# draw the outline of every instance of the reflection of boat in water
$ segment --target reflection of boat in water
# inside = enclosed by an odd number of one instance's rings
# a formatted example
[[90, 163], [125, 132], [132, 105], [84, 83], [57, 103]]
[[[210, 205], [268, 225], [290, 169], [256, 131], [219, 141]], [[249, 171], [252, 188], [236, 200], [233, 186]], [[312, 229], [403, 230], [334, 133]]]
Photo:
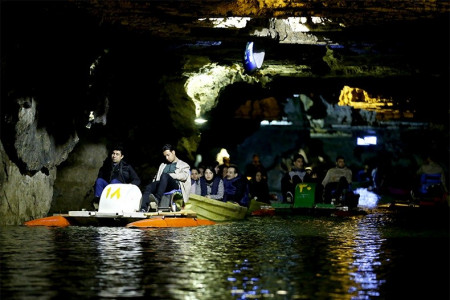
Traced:
[[198, 218], [206, 219], [216, 221], [223, 221], [240, 220], [245, 218], [248, 208], [239, 205], [235, 203], [228, 202], [224, 202], [217, 200], [210, 199], [205, 197], [194, 194], [191, 194], [188, 203], [186, 203], [184, 210], [180, 211], [189, 210], [195, 212]]
[[316, 199], [321, 197], [316, 197], [316, 187], [317, 183], [301, 183], [296, 186], [295, 190], [294, 201], [290, 203], [273, 202], [272, 204], [277, 214], [306, 214], [329, 215], [335, 215], [346, 216], [367, 214], [366, 212], [358, 207], [358, 203], [359, 195], [352, 192], [347, 192], [343, 199], [334, 201], [335, 200], [327, 199], [330, 201], [322, 202], [315, 201]]
[[195, 212], [186, 210], [175, 212], [139, 212], [142, 195], [138, 187], [130, 184], [111, 184], [106, 187], [103, 192], [100, 199], [98, 211], [88, 211], [84, 210], [78, 211], [70, 211], [66, 214], [58, 214], [25, 222], [26, 226], [50, 226], [54, 227], [77, 226], [109, 226], [120, 227], [124, 226], [129, 227], [187, 227], [203, 225], [211, 225], [216, 223], [211, 221], [198, 219]]

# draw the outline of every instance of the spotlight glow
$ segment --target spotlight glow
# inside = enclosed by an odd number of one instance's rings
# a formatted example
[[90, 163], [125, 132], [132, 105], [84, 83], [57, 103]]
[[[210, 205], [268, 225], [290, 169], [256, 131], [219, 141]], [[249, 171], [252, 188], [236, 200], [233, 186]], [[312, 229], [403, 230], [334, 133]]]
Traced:
[[207, 122], [207, 120], [202, 118], [196, 118], [195, 121], [196, 124], [203, 124]]

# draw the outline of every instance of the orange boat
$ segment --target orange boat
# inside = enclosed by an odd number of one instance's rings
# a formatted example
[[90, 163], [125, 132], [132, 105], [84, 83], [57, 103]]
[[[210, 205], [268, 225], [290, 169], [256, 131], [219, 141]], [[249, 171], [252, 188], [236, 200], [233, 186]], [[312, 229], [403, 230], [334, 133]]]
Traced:
[[100, 226], [119, 227], [142, 228], [181, 227], [186, 227], [210, 225], [217, 224], [213, 221], [202, 219], [198, 219], [195, 212], [188, 210], [184, 210], [176, 212], [165, 212], [161, 211], [155, 212], [139, 212], [142, 195], [138, 187], [133, 185], [125, 184], [113, 184], [107, 186], [104, 190], [100, 199], [98, 211], [89, 211], [85, 210], [77, 211], [70, 211], [66, 214], [57, 214], [50, 216], [28, 221], [23, 224], [27, 226], [44, 226], [55, 227], [78, 226]]
[[31, 220], [24, 223], [24, 225], [31, 226], [65, 227], [68, 226], [97, 226], [120, 227], [140, 228], [175, 227], [186, 227], [210, 225], [217, 224], [213, 221], [202, 219], [198, 219], [193, 211], [167, 212], [145, 213], [138, 212], [128, 215], [120, 215], [104, 214], [93, 211], [70, 211], [69, 214], [56, 214], [52, 216]]

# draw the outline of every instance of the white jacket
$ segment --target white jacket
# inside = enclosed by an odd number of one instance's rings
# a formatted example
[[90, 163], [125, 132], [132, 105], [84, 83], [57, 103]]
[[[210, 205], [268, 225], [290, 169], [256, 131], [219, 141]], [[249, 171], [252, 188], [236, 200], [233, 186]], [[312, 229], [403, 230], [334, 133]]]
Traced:
[[[191, 185], [190, 166], [185, 162], [179, 159], [177, 159], [175, 173], [169, 173], [172, 178], [179, 181], [181, 183], [180, 187], [182, 191], [183, 197], [184, 202], [187, 203], [188, 202], [190, 193]], [[157, 174], [153, 181], [159, 181], [164, 169], [167, 165], [166, 163], [162, 163], [159, 167]]]

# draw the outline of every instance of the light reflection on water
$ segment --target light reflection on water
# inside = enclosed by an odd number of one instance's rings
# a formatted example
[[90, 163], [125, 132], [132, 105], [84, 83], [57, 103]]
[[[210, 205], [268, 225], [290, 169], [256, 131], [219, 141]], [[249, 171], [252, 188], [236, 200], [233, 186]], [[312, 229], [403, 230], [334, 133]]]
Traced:
[[[51, 228], [15, 226], [0, 228], [1, 298], [34, 298], [49, 299], [65, 296], [88, 298], [217, 299], [259, 299], [263, 298], [286, 299], [370, 299], [423, 294], [428, 296], [447, 294], [448, 276], [432, 280], [436, 290], [426, 290], [424, 285], [405, 285], [404, 279], [417, 280], [422, 273], [431, 274], [444, 271], [448, 274], [448, 229], [444, 227], [410, 228], [390, 214], [376, 213], [352, 218], [289, 216], [262, 217], [204, 227], [155, 229], [101, 228], [87, 227]], [[432, 258], [419, 255], [430, 248], [434, 250]]]
[[140, 288], [140, 279], [144, 273], [142, 255], [143, 250], [139, 242], [142, 233], [138, 231], [128, 230], [125, 228], [113, 228], [103, 227], [98, 229], [98, 250], [99, 254], [102, 259], [101, 263], [98, 267], [98, 274], [97, 278], [99, 282], [100, 291], [99, 296], [104, 297], [113, 297], [116, 295], [121, 295], [127, 297], [132, 297], [143, 296], [144, 290]]
[[360, 195], [359, 199], [358, 204], [359, 207], [372, 208], [378, 207], [377, 206], [380, 199], [380, 196], [366, 188], [356, 188], [354, 192], [355, 194], [359, 194]]

